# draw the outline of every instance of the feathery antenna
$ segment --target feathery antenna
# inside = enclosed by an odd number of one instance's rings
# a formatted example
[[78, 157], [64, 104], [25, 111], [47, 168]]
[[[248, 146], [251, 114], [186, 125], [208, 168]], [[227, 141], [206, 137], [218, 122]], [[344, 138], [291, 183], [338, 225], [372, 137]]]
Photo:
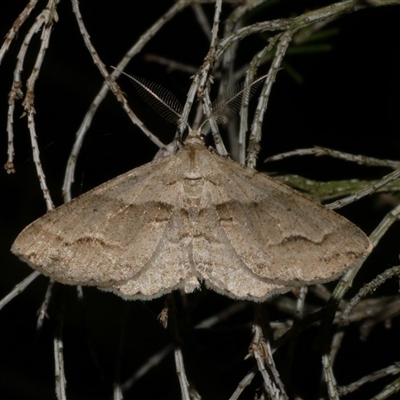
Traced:
[[[172, 123], [176, 123], [181, 119], [183, 107], [177, 98], [167, 89], [158, 84], [143, 78], [131, 75], [121, 71], [126, 76], [130, 78], [139, 94], [157, 113], [167, 121]], [[243, 83], [230, 88], [219, 96], [213, 103], [212, 108], [212, 114], [218, 124], [222, 124], [226, 123], [229, 117], [233, 115], [239, 110], [242, 97], [245, 92], [249, 90], [249, 99], [253, 96], [255, 92], [267, 75], [263, 75], [245, 87]], [[200, 126], [199, 132], [209, 122], [205, 119]], [[185, 120], [185, 124], [190, 128], [189, 124]]]

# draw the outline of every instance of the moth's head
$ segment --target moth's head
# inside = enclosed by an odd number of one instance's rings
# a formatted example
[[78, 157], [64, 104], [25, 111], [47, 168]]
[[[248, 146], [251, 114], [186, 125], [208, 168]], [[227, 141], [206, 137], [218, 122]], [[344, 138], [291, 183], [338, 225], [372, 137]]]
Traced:
[[205, 145], [205, 140], [204, 136], [200, 134], [200, 130], [197, 130], [189, 128], [188, 134], [187, 135], [183, 142], [185, 144], [183, 145], [190, 144], [198, 144]]

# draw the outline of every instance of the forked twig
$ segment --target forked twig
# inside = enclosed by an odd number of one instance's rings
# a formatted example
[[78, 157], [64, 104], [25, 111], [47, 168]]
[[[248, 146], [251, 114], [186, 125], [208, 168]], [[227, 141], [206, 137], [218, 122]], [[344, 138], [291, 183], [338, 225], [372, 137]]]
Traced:
[[271, 64], [266, 81], [261, 91], [252, 124], [249, 139], [249, 143], [247, 151], [247, 165], [251, 168], [255, 168], [258, 154], [260, 149], [260, 143], [262, 135], [262, 130], [261, 130], [264, 117], [267, 107], [273, 84], [275, 81], [277, 74], [281, 67], [282, 62], [291, 40], [293, 32], [288, 30], [279, 37], [274, 58]]
[[[242, 103], [240, 113], [240, 125], [238, 141], [239, 151], [239, 162], [245, 166], [246, 160], [246, 139], [248, 131], [248, 115], [249, 97], [247, 93], [243, 96]], [[253, 58], [246, 72], [245, 87], [251, 82], [252, 82], [257, 74], [258, 69], [261, 63], [264, 58], [273, 48], [276, 44], [278, 40], [280, 35], [277, 35], [273, 38], [271, 38], [268, 46], [264, 47], [264, 49], [256, 54]]]
[[35, 22], [31, 27], [25, 37], [17, 57], [17, 63], [14, 72], [14, 77], [12, 87], [9, 94], [9, 103], [7, 123], [8, 139], [8, 159], [6, 165], [7, 172], [15, 172], [13, 163], [14, 151], [13, 141], [14, 137], [13, 126], [15, 107], [15, 102], [23, 98], [21, 74], [26, 55], [32, 39], [35, 34], [42, 30], [40, 48], [37, 54], [36, 60], [30, 76], [27, 82], [27, 89], [25, 97], [22, 103], [27, 119], [31, 140], [33, 157], [41, 189], [46, 202], [47, 210], [50, 210], [54, 208], [46, 182], [45, 175], [42, 166], [36, 132], [34, 115], [36, 111], [34, 107], [34, 87], [43, 63], [45, 55], [49, 42], [54, 22], [58, 21], [58, 17], [56, 7], [60, 0], [49, 0], [47, 5], [37, 17]]
[[265, 330], [268, 330], [268, 327], [263, 328], [262, 323], [263, 319], [261, 315], [262, 313], [259, 305], [258, 304], [254, 306], [255, 314], [255, 320], [253, 326], [253, 337], [250, 349], [250, 355], [253, 356], [256, 361], [258, 369], [263, 378], [263, 383], [265, 391], [272, 399], [281, 400], [289, 400], [280, 377], [273, 358], [269, 338], [264, 335]]
[[[76, 134], [76, 138], [68, 160], [62, 189], [65, 202], [71, 200], [71, 186], [74, 180], [74, 176], [77, 159], [85, 136], [90, 126], [96, 112], [99, 106], [105, 97], [109, 88], [106, 82], [104, 83], [90, 106]], [[117, 79], [120, 73], [134, 56], [139, 53], [148, 41], [169, 21], [186, 7], [190, 4], [185, 0], [179, 0], [146, 31], [124, 56], [117, 65], [115, 70], [111, 75], [113, 80]], [[147, 133], [152, 140], [159, 148], [163, 147], [162, 143], [146, 129], [143, 124], [142, 129], [146, 135]]]
[[[7, 34], [0, 49], [0, 65], [2, 61], [12, 42], [17, 35], [20, 29], [31, 13], [37, 4], [38, 0], [30, 0], [30, 1], [25, 8], [14, 22], [12, 27]], [[14, 157], [15, 153], [14, 146], [13, 119], [14, 108], [14, 104], [10, 104], [7, 121], [8, 144], [7, 153], [7, 161], [4, 167], [8, 173], [15, 173], [14, 162]], [[20, 89], [20, 82], [13, 82], [17, 85], [13, 85], [12, 91], [14, 96], [17, 98], [22, 98], [22, 93]], [[15, 103], [13, 99], [11, 99], [11, 103]]]

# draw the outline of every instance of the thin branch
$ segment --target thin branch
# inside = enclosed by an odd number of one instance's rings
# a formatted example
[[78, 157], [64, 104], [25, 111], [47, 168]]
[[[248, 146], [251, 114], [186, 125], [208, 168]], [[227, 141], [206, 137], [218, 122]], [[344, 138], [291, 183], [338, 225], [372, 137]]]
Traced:
[[174, 355], [176, 371], [180, 385], [181, 391], [181, 399], [184, 400], [191, 400], [190, 393], [190, 385], [186, 375], [183, 358], [181, 347], [175, 347], [174, 351]]
[[384, 390], [379, 393], [379, 394], [375, 396], [370, 400], [384, 400], [388, 398], [394, 394], [399, 392], [400, 390], [400, 378], [398, 378], [386, 386], [385, 386]]
[[[239, 162], [245, 166], [246, 160], [246, 140], [248, 129], [248, 116], [249, 96], [247, 95], [243, 96], [241, 108], [240, 113], [240, 124], [238, 144], [239, 148]], [[256, 54], [253, 58], [246, 72], [246, 77], [244, 85], [247, 86], [252, 82], [257, 74], [258, 69], [262, 61], [265, 57], [273, 48], [279, 40], [280, 35], [276, 35], [275, 37], [270, 39], [270, 42], [268, 46], [264, 47], [264, 49]]]
[[100, 57], [91, 42], [89, 34], [84, 24], [82, 16], [79, 9], [79, 4], [77, 0], [71, 0], [73, 8], [81, 35], [83, 38], [86, 46], [91, 54], [93, 62], [98, 68], [101, 74], [111, 90], [130, 118], [132, 122], [136, 125], [160, 148], [164, 147], [164, 144], [149, 131], [130, 108], [126, 99], [118, 84], [116, 82], [113, 75], [108, 73], [104, 63], [101, 61]]
[[42, 328], [43, 324], [44, 318], [47, 317], [47, 312], [49, 304], [51, 299], [52, 291], [55, 281], [51, 279], [49, 279], [47, 288], [45, 296], [41, 306], [38, 312], [38, 316], [37, 325], [36, 330], [37, 328], [37, 332], [40, 332]]
[[334, 209], [340, 208], [358, 200], [365, 196], [369, 195], [375, 192], [389, 183], [399, 178], [400, 176], [400, 168], [383, 177], [380, 181], [374, 183], [369, 185], [353, 194], [349, 196], [326, 205], [327, 208]]
[[264, 388], [267, 394], [274, 400], [289, 400], [283, 384], [281, 380], [272, 355], [269, 337], [264, 337], [264, 332], [268, 331], [269, 327], [263, 327], [264, 321], [262, 317], [260, 305], [256, 304], [254, 307], [255, 311], [255, 321], [253, 325], [253, 337], [250, 349], [250, 355], [253, 356], [256, 361], [258, 369], [262, 376]]
[[180, 71], [186, 73], [190, 75], [197, 73], [198, 69], [193, 66], [181, 63], [181, 62], [173, 60], [154, 54], [148, 54], [144, 55], [144, 60], [148, 62], [153, 62], [157, 63], [166, 67], [167, 71]]
[[[321, 202], [349, 196], [353, 196], [354, 193], [377, 184], [381, 182], [381, 180], [362, 180], [352, 179], [332, 181], [323, 182], [314, 180], [297, 175], [288, 174], [286, 175], [281, 175], [273, 176], [275, 179], [300, 191], [311, 194], [310, 195], [313, 199]], [[387, 183], [387, 184], [376, 189], [375, 193], [383, 193], [396, 192], [400, 191], [400, 181], [397, 179]], [[392, 199], [393, 203], [397, 204], [396, 200]]]
[[161, 361], [169, 354], [170, 354], [173, 349], [173, 345], [169, 344], [156, 353], [150, 357], [148, 359], [137, 371], [135, 371], [133, 375], [121, 385], [122, 392], [124, 393], [131, 389], [132, 386], [145, 375], [153, 368], [160, 364]]
[[39, 0], [30, 0], [24, 9], [16, 19], [13, 24], [12, 28], [10, 30], [6, 35], [2, 45], [0, 49], [0, 65], [2, 61], [12, 42], [17, 35], [20, 29], [24, 23], [30, 15], [32, 11], [35, 7], [38, 1]]
[[205, 319], [199, 323], [194, 327], [197, 329], [208, 329], [214, 326], [218, 323], [223, 322], [231, 316], [247, 308], [250, 304], [247, 302], [241, 302], [237, 301], [231, 306], [216, 314], [210, 317]]
[[42, 167], [36, 133], [34, 116], [35, 112], [34, 103], [34, 87], [40, 72], [49, 42], [54, 22], [58, 20], [56, 9], [59, 0], [49, 0], [47, 5], [38, 16], [26, 35], [17, 56], [17, 62], [14, 71], [14, 76], [12, 86], [9, 95], [9, 103], [7, 123], [8, 141], [8, 157], [6, 167], [7, 172], [15, 172], [13, 161], [14, 155], [14, 147], [13, 143], [14, 137], [13, 125], [15, 106], [15, 102], [23, 98], [21, 75], [25, 58], [33, 36], [42, 29], [41, 42], [39, 50], [30, 76], [27, 82], [27, 92], [22, 104], [26, 115], [31, 139], [33, 158], [40, 184], [46, 202], [47, 210], [54, 208], [47, 186], [44, 172]]
[[212, 40], [211, 35], [211, 27], [201, 5], [197, 3], [193, 3], [192, 5], [191, 3], [191, 7], [201, 28], [207, 39], [211, 41]]
[[123, 348], [125, 340], [125, 333], [126, 325], [128, 318], [130, 308], [130, 304], [124, 304], [123, 310], [120, 319], [120, 324], [119, 328], [120, 332], [119, 339], [117, 355], [117, 359], [115, 363], [115, 368], [113, 390], [113, 400], [123, 400], [123, 393], [120, 379], [121, 377], [121, 364], [122, 360]]
[[56, 395], [58, 400], [67, 400], [66, 391], [65, 392], [67, 382], [66, 382], [64, 366], [63, 347], [62, 335], [63, 323], [63, 311], [61, 307], [58, 317], [57, 325], [53, 342], [54, 344], [55, 371], [55, 377]]
[[199, 73], [198, 89], [197, 90], [198, 96], [201, 100], [203, 105], [204, 114], [209, 124], [213, 137], [216, 148], [219, 154], [225, 156], [228, 154], [221, 138], [216, 120], [215, 119], [212, 110], [212, 103], [210, 99], [210, 86], [212, 82], [211, 72], [215, 65], [215, 54], [220, 20], [220, 16], [222, 8], [222, 0], [216, 0], [215, 9], [210, 47], [208, 53], [205, 58], [205, 61]]
[[28, 127], [30, 134], [32, 147], [33, 157], [42, 192], [46, 203], [47, 211], [52, 210], [54, 207], [46, 182], [45, 175], [42, 166], [37, 138], [34, 116], [36, 112], [34, 107], [35, 85], [39, 75], [49, 43], [51, 34], [53, 29], [53, 23], [58, 21], [58, 16], [56, 8], [60, 0], [49, 0], [46, 8], [42, 14], [41, 23], [44, 27], [41, 37], [41, 45], [31, 74], [27, 82], [27, 92], [22, 104], [27, 115]]
[[[121, 387], [123, 392], [127, 391], [140, 379], [149, 372], [149, 370], [158, 365], [173, 349], [172, 344], [169, 344], [156, 353], [147, 360], [128, 380], [123, 383]], [[194, 329], [208, 329], [225, 320], [236, 313], [241, 311], [251, 305], [247, 302], [236, 302], [231, 306], [217, 314], [203, 320], [196, 325]], [[169, 309], [172, 298], [169, 298], [167, 308]]]
[[318, 157], [321, 156], [328, 156], [346, 161], [353, 162], [362, 165], [368, 166], [389, 167], [393, 169], [399, 168], [400, 162], [391, 160], [374, 158], [375, 157], [369, 157], [362, 155], [357, 155], [335, 150], [323, 147], [316, 146], [312, 148], [300, 149], [275, 155], [267, 158], [264, 162], [270, 162], [282, 160], [289, 157], [298, 156], [313, 155]]
[[[96, 96], [89, 108], [76, 134], [76, 138], [67, 163], [62, 191], [66, 202], [71, 200], [71, 186], [74, 180], [74, 176], [77, 159], [85, 136], [89, 128], [97, 110], [107, 93], [109, 88], [108, 83], [105, 82]], [[110, 79], [115, 80], [133, 57], [140, 52], [145, 45], [165, 24], [190, 4], [185, 0], [179, 0], [146, 31], [135, 43], [116, 66], [116, 70], [112, 73]], [[144, 133], [160, 148], [165, 147], [156, 137], [151, 134], [138, 119], [137, 122]]]
[[328, 395], [330, 400], [340, 400], [340, 397], [338, 391], [336, 380], [334, 375], [332, 361], [332, 357], [330, 353], [327, 353], [322, 355], [323, 374], [325, 382], [327, 386]]
[[[7, 121], [8, 143], [7, 156], [7, 161], [4, 167], [8, 174], [15, 173], [14, 160], [15, 151], [14, 148], [13, 120], [14, 104], [15, 99], [19, 99], [23, 96], [22, 94], [20, 81], [18, 82], [14, 81], [9, 97], [9, 108]], [[29, 16], [39, 0], [31, 0], [25, 8], [14, 22], [12, 27], [6, 36], [0, 49], [0, 65], [12, 42], [17, 35], [20, 29]]]
[[34, 281], [37, 277], [41, 275], [42, 274], [38, 271], [34, 271], [27, 277], [15, 286], [11, 292], [2, 299], [0, 301], [0, 310], [14, 298], [24, 291], [28, 285]]
[[249, 140], [249, 146], [247, 152], [247, 165], [251, 168], [255, 168], [258, 154], [260, 150], [260, 144], [262, 133], [262, 125], [264, 117], [268, 104], [273, 84], [275, 81], [277, 74], [280, 69], [283, 59], [292, 37], [293, 33], [292, 31], [285, 31], [279, 38], [274, 58], [272, 62], [264, 85], [261, 92], [252, 124]]
[[190, 393], [190, 384], [186, 375], [182, 351], [181, 347], [182, 341], [179, 334], [177, 321], [176, 314], [176, 308], [175, 303], [171, 295], [170, 312], [169, 319], [171, 322], [171, 329], [173, 337], [174, 345], [174, 352], [175, 366], [176, 372], [180, 386], [181, 390], [181, 400], [191, 400]]
[[248, 36], [267, 31], [297, 31], [307, 26], [325, 21], [339, 16], [345, 14], [358, 11], [367, 8], [371, 7], [390, 6], [400, 4], [400, 0], [370, 0], [361, 3], [359, 0], [348, 0], [329, 5], [329, 6], [321, 8], [304, 13], [297, 17], [288, 19], [282, 19], [262, 22], [247, 26], [236, 31], [232, 34], [222, 39], [219, 44], [216, 53], [216, 60], [218, 60], [233, 43]]
[[86, 316], [87, 314], [85, 306], [83, 289], [81, 285], [77, 285], [75, 288], [77, 293], [78, 305], [80, 308], [80, 316], [81, 324], [83, 327], [85, 337], [88, 349], [89, 349], [89, 353], [97, 371], [100, 380], [104, 379], [104, 372], [101, 367], [98, 360], [89, 331], [87, 320]]
[[[340, 387], [339, 390], [341, 396], [344, 396], [357, 390], [362, 386], [368, 383], [373, 382], [381, 378], [385, 377], [389, 375], [396, 375], [400, 374], [400, 363], [397, 362], [392, 365], [388, 367], [379, 370], [367, 375], [360, 379], [354, 382], [349, 385]], [[383, 399], [388, 397], [374, 397], [374, 399]], [[400, 391], [400, 386], [396, 389]], [[391, 391], [390, 394], [397, 393]]]
[[370, 282], [364, 285], [359, 291], [351, 300], [348, 304], [342, 315], [342, 319], [346, 320], [353, 309], [358, 305], [362, 298], [367, 296], [369, 294], [373, 293], [377, 288], [385, 283], [389, 279], [395, 276], [400, 276], [400, 266], [396, 266], [389, 269], [380, 274]]
[[237, 387], [232, 395], [229, 399], [230, 400], [238, 400], [240, 396], [243, 392], [246, 387], [251, 383], [256, 374], [257, 369], [255, 365], [239, 383]]

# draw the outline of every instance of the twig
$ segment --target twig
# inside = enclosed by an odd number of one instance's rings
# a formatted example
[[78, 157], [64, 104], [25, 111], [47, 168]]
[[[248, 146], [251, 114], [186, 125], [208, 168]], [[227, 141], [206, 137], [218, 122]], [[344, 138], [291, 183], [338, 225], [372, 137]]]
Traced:
[[98, 360], [89, 332], [88, 326], [87, 325], [86, 310], [84, 301], [84, 297], [83, 290], [81, 285], [77, 285], [76, 288], [78, 303], [79, 308], [80, 306], [80, 315], [81, 323], [83, 327], [86, 341], [89, 351], [89, 353], [92, 359], [96, 369], [100, 378], [100, 379], [104, 379], [104, 372], [101, 367]]
[[[281, 175], [273, 176], [275, 179], [298, 190], [309, 194], [316, 200], [321, 202], [324, 201], [337, 199], [337, 198], [351, 195], [367, 186], [371, 186], [381, 182], [381, 180], [358, 180], [354, 179], [331, 181], [323, 182], [310, 179], [297, 175], [288, 174], [286, 175]], [[376, 190], [376, 193], [398, 192], [400, 189], [400, 180], [394, 180], [381, 187]]]
[[140, 379], [147, 374], [149, 370], [158, 365], [173, 349], [173, 345], [169, 344], [149, 358], [132, 376], [121, 385], [122, 393], [126, 392]]
[[132, 122], [136, 125], [160, 148], [164, 147], [164, 144], [160, 142], [158, 138], [151, 133], [138, 118], [135, 113], [131, 110], [125, 97], [119, 86], [116, 82], [113, 75], [109, 74], [104, 64], [101, 60], [96, 50], [90, 40], [90, 36], [85, 27], [82, 16], [79, 9], [79, 5], [77, 0], [71, 0], [73, 8], [81, 35], [83, 37], [85, 44], [91, 55], [94, 63], [98, 68], [101, 74], [111, 90], [130, 118]]
[[[333, 304], [339, 304], [340, 301], [349, 288], [350, 288], [355, 277], [362, 265], [364, 260], [360, 260], [357, 264], [346, 272], [339, 281], [333, 293], [330, 301]], [[382, 237], [386, 232], [392, 224], [400, 218], [400, 205], [399, 205], [389, 212], [374, 231], [370, 234], [370, 240], [373, 246], [376, 247]]]
[[40, 332], [42, 328], [44, 319], [47, 315], [47, 310], [51, 299], [52, 291], [55, 282], [53, 279], [49, 279], [48, 284], [46, 291], [45, 297], [41, 306], [38, 311], [37, 330], [37, 332]]
[[[235, 72], [234, 67], [235, 62], [238, 52], [239, 42], [235, 42], [223, 55], [221, 65], [221, 77], [220, 94], [226, 91], [229, 87], [233, 87], [244, 74], [247, 69], [247, 65], [245, 68]], [[223, 37], [229, 36], [238, 29], [242, 27], [243, 21], [245, 14], [263, 2], [265, 0], [255, 0], [253, 1], [246, 1], [237, 5], [225, 21], [224, 28]], [[255, 74], [252, 79], [245, 83], [249, 84], [254, 80]]]
[[191, 400], [189, 392], [190, 392], [190, 386], [185, 370], [182, 352], [181, 347], [181, 340], [178, 329], [176, 317], [176, 311], [175, 302], [171, 296], [171, 305], [170, 314], [169, 318], [171, 322], [171, 329], [173, 337], [174, 343], [174, 352], [175, 366], [181, 390], [181, 400]]
[[4, 57], [4, 56], [9, 49], [10, 45], [13, 40], [17, 35], [20, 29], [23, 24], [27, 19], [37, 4], [38, 0], [30, 0], [24, 9], [16, 19], [14, 22], [12, 27], [5, 37], [2, 45], [0, 49], [0, 65]]
[[287, 152], [272, 156], [267, 158], [264, 162], [271, 162], [276, 161], [295, 156], [303, 156], [307, 155], [322, 156], [328, 156], [346, 161], [353, 162], [362, 165], [368, 166], [389, 167], [395, 169], [399, 168], [400, 162], [391, 160], [384, 160], [372, 157], [368, 157], [363, 155], [357, 155], [322, 147], [316, 146], [313, 148], [299, 149], [292, 151]]
[[345, 320], [347, 319], [350, 313], [359, 303], [362, 298], [366, 296], [370, 293], [373, 293], [376, 289], [394, 276], [400, 276], [400, 266], [396, 266], [389, 269], [378, 275], [377, 277], [367, 284], [364, 285], [359, 291], [351, 300], [348, 304], [341, 317]]
[[32, 147], [33, 158], [40, 184], [46, 202], [47, 210], [54, 208], [47, 186], [45, 176], [40, 159], [40, 155], [37, 140], [34, 117], [35, 112], [34, 105], [34, 87], [43, 63], [53, 26], [54, 21], [58, 20], [56, 9], [59, 0], [49, 0], [45, 9], [40, 13], [26, 35], [20, 49], [17, 58], [17, 63], [14, 72], [13, 84], [9, 94], [9, 103], [7, 123], [8, 139], [8, 159], [6, 165], [7, 172], [15, 172], [13, 161], [14, 154], [13, 137], [14, 139], [13, 125], [15, 106], [15, 102], [23, 97], [21, 78], [21, 73], [27, 52], [33, 36], [43, 28], [41, 39], [41, 43], [32, 72], [27, 82], [27, 92], [22, 104], [27, 118]]
[[325, 382], [327, 386], [328, 395], [330, 400], [340, 400], [339, 393], [338, 393], [336, 380], [334, 376], [332, 365], [332, 357], [330, 353], [327, 353], [322, 355], [323, 374]]
[[42, 166], [37, 138], [34, 116], [36, 112], [34, 106], [34, 89], [36, 81], [38, 78], [49, 43], [51, 34], [53, 29], [53, 23], [58, 21], [58, 17], [56, 7], [60, 0], [49, 0], [46, 8], [42, 14], [41, 24], [44, 26], [41, 37], [41, 45], [31, 74], [27, 81], [27, 92], [22, 104], [27, 115], [28, 122], [28, 126], [30, 134], [32, 147], [33, 157], [42, 192], [46, 203], [47, 211], [52, 210], [54, 207], [49, 191], [47, 187], [45, 175]]
[[196, 3], [192, 3], [191, 6], [192, 9], [201, 28], [207, 39], [211, 41], [211, 27], [208, 22], [207, 17], [204, 12], [203, 9], [200, 4]]
[[288, 400], [288, 397], [285, 391], [284, 386], [281, 380], [273, 358], [269, 338], [264, 336], [264, 331], [269, 329], [267, 327], [263, 330], [263, 319], [261, 315], [261, 310], [258, 304], [254, 306], [255, 312], [255, 320], [253, 326], [253, 337], [250, 350], [250, 355], [254, 357], [256, 361], [258, 369], [263, 378], [263, 384], [266, 392], [273, 400]]
[[400, 299], [394, 296], [389, 296], [387, 297], [363, 299], [350, 315], [345, 319], [344, 321], [340, 312], [336, 314], [336, 316], [333, 322], [341, 327], [349, 323], [362, 322], [360, 328], [360, 340], [365, 341], [374, 326], [382, 321], [387, 322], [396, 317], [399, 313]]
[[385, 176], [379, 181], [375, 183], [371, 184], [349, 196], [326, 205], [327, 208], [334, 209], [340, 208], [358, 200], [365, 196], [373, 193], [386, 185], [390, 182], [400, 177], [400, 168]]
[[2, 299], [0, 301], [0, 310], [14, 298], [24, 291], [28, 285], [34, 281], [37, 277], [41, 275], [42, 274], [38, 271], [34, 271], [27, 277], [15, 286], [11, 292]]
[[202, 321], [195, 326], [196, 329], [208, 329], [223, 321], [227, 319], [232, 315], [236, 314], [236, 313], [241, 311], [251, 305], [247, 302], [235, 302], [233, 305], [225, 309], [219, 313], [212, 316]]
[[120, 320], [120, 325], [119, 327], [120, 331], [116, 363], [115, 364], [115, 369], [113, 391], [113, 400], [123, 400], [122, 388], [120, 380], [121, 363], [124, 343], [125, 341], [125, 330], [130, 308], [130, 303], [125, 303], [123, 309]]
[[191, 400], [189, 392], [189, 389], [190, 385], [186, 375], [183, 358], [181, 347], [176, 346], [174, 349], [174, 355], [176, 371], [180, 385], [181, 391], [181, 396], [182, 400]]
[[63, 309], [61, 308], [59, 312], [58, 318], [57, 325], [54, 338], [54, 347], [55, 369], [55, 379], [56, 395], [58, 400], [67, 400], [65, 389], [66, 389], [66, 382], [64, 366], [63, 349], [62, 333], [63, 323]]
[[370, 400], [384, 400], [388, 398], [394, 394], [400, 391], [400, 378], [398, 378], [391, 383], [385, 386], [384, 390], [379, 393], [379, 394], [375, 396]]
[[[239, 148], [239, 162], [244, 165], [246, 161], [246, 138], [248, 130], [248, 115], [249, 95], [243, 96], [240, 113], [240, 124], [238, 144]], [[256, 54], [253, 58], [246, 72], [245, 87], [249, 85], [253, 81], [257, 74], [258, 69], [263, 59], [273, 48], [276, 44], [279, 39], [280, 35], [277, 35], [273, 38], [271, 38], [268, 46], [264, 47], [264, 49]]]
[[249, 140], [249, 146], [247, 150], [247, 165], [251, 168], [255, 168], [258, 154], [260, 150], [261, 130], [265, 112], [267, 108], [272, 86], [275, 81], [277, 73], [280, 69], [282, 61], [291, 40], [293, 32], [288, 30], [281, 35], [278, 42], [275, 55], [268, 73], [266, 80], [259, 97], [257, 106], [253, 120]]
[[[173, 349], [172, 344], [169, 344], [149, 358], [128, 380], [123, 383], [121, 387], [123, 392], [127, 391], [142, 377], [152, 368], [158, 365]], [[198, 323], [195, 327], [195, 329], [208, 329], [217, 324], [225, 320], [234, 314], [241, 311], [250, 305], [246, 302], [236, 302], [231, 306], [221, 312], [206, 319]]]
[[334, 334], [332, 339], [331, 346], [331, 354], [332, 364], [334, 364], [336, 357], [339, 351], [339, 350], [344, 338], [344, 334], [345, 334], [343, 330], [340, 330]]
[[219, 154], [225, 156], [228, 154], [224, 145], [214, 116], [212, 110], [212, 103], [210, 99], [210, 84], [212, 83], [211, 72], [215, 65], [215, 55], [220, 21], [220, 17], [222, 6], [222, 0], [216, 0], [211, 39], [209, 51], [205, 58], [205, 61], [199, 73], [198, 96], [201, 100], [203, 105], [204, 114], [209, 124], [213, 137], [216, 148]]
[[[369, 383], [381, 378], [385, 377], [389, 375], [395, 375], [400, 374], [400, 363], [397, 362], [390, 366], [374, 372], [365, 376], [357, 381], [350, 384], [350, 385], [339, 387], [340, 396], [344, 396], [357, 390], [362, 386], [367, 383]], [[386, 397], [384, 397], [378, 397], [382, 399]], [[392, 394], [396, 392], [392, 392]]]
[[[105, 97], [109, 88], [107, 83], [104, 83], [90, 106], [76, 134], [76, 138], [68, 160], [62, 189], [64, 198], [66, 202], [71, 200], [71, 186], [74, 180], [74, 175], [77, 159], [85, 136], [90, 126], [96, 112], [99, 106]], [[146, 31], [124, 56], [117, 65], [115, 70], [111, 75], [112, 79], [117, 79], [121, 72], [135, 55], [140, 52], [147, 42], [170, 20], [177, 14], [190, 4], [185, 0], [179, 0]], [[141, 128], [144, 133], [149, 136], [154, 143], [160, 148], [165, 146], [142, 125]]]
[[180, 71], [186, 73], [190, 75], [195, 74], [198, 70], [199, 69], [189, 65], [187, 65], [177, 61], [173, 60], [154, 54], [148, 54], [144, 55], [144, 60], [148, 62], [153, 62], [166, 66], [167, 70], [172, 71]]
[[[21, 27], [37, 4], [38, 0], [31, 0], [17, 18], [14, 22], [12, 27], [6, 36], [0, 49], [0, 65], [13, 40], [17, 35]], [[7, 155], [7, 161], [4, 167], [8, 174], [15, 173], [14, 162], [14, 157], [15, 153], [14, 146], [13, 121], [14, 105], [10, 104], [7, 121], [8, 142]], [[16, 83], [11, 90], [12, 94], [10, 92], [10, 99], [11, 103], [14, 103], [15, 99], [11, 99], [13, 94], [17, 98], [22, 98], [22, 93], [20, 89], [20, 82], [18, 83], [14, 81]]]
[[[297, 297], [296, 304], [293, 315], [293, 320], [292, 318], [290, 329], [285, 332], [286, 338], [290, 340], [287, 347], [287, 351], [285, 359], [285, 371], [290, 371], [292, 367], [294, 357], [295, 357], [296, 346], [298, 341], [298, 337], [301, 331], [305, 327], [304, 324], [305, 320], [304, 319], [305, 308], [306, 302], [306, 295], [308, 291], [307, 287], [302, 286], [304, 287], [293, 289], [293, 291]], [[274, 337], [279, 340], [280, 339], [282, 339], [282, 332], [279, 338], [275, 333]], [[278, 342], [274, 342], [274, 346], [276, 346]], [[277, 346], [272, 349], [276, 350]], [[281, 340], [281, 344], [283, 341]]]
[[369, 316], [362, 324], [360, 328], [360, 340], [366, 341], [370, 333], [374, 326], [381, 322], [385, 322], [386, 327], [389, 327], [393, 318], [397, 317], [400, 313], [400, 299], [397, 299], [391, 302], [390, 302], [383, 307], [373, 316]]
[[308, 287], [304, 286], [300, 288], [299, 294], [297, 298], [296, 304], [295, 317], [297, 318], [301, 318], [303, 317], [305, 304], [306, 295], [308, 291]]
[[357, 0], [348, 0], [328, 5], [329, 6], [306, 12], [294, 18], [286, 19], [281, 19], [256, 23], [237, 30], [229, 36], [223, 38], [219, 43], [216, 55], [217, 60], [224, 54], [227, 48], [235, 42], [244, 38], [247, 36], [267, 31], [290, 31], [295, 32], [307, 26], [325, 21], [339, 16], [345, 14], [358, 11], [370, 7], [390, 6], [400, 4], [400, 0], [371, 0], [361, 3]]
[[240, 396], [244, 390], [252, 381], [256, 374], [257, 369], [255, 365], [239, 383], [237, 387], [232, 395], [229, 399], [230, 400], [235, 400], [239, 399]]
[[[344, 295], [351, 286], [355, 276], [363, 264], [363, 260], [360, 260], [354, 267], [347, 271], [343, 277], [339, 281], [328, 304], [331, 308], [330, 312], [326, 314], [325, 319], [321, 325], [319, 333], [319, 337], [322, 342], [321, 346], [323, 354], [322, 357], [322, 361], [325, 379], [328, 388], [328, 392], [331, 400], [338, 400], [339, 396], [336, 389], [336, 382], [334, 378], [332, 367], [332, 358], [328, 345], [327, 347], [329, 329], [334, 319], [334, 313], [337, 307]], [[380, 239], [393, 222], [400, 216], [400, 205], [389, 213], [388, 213], [379, 225], [370, 236], [370, 240], [375, 247]]]

